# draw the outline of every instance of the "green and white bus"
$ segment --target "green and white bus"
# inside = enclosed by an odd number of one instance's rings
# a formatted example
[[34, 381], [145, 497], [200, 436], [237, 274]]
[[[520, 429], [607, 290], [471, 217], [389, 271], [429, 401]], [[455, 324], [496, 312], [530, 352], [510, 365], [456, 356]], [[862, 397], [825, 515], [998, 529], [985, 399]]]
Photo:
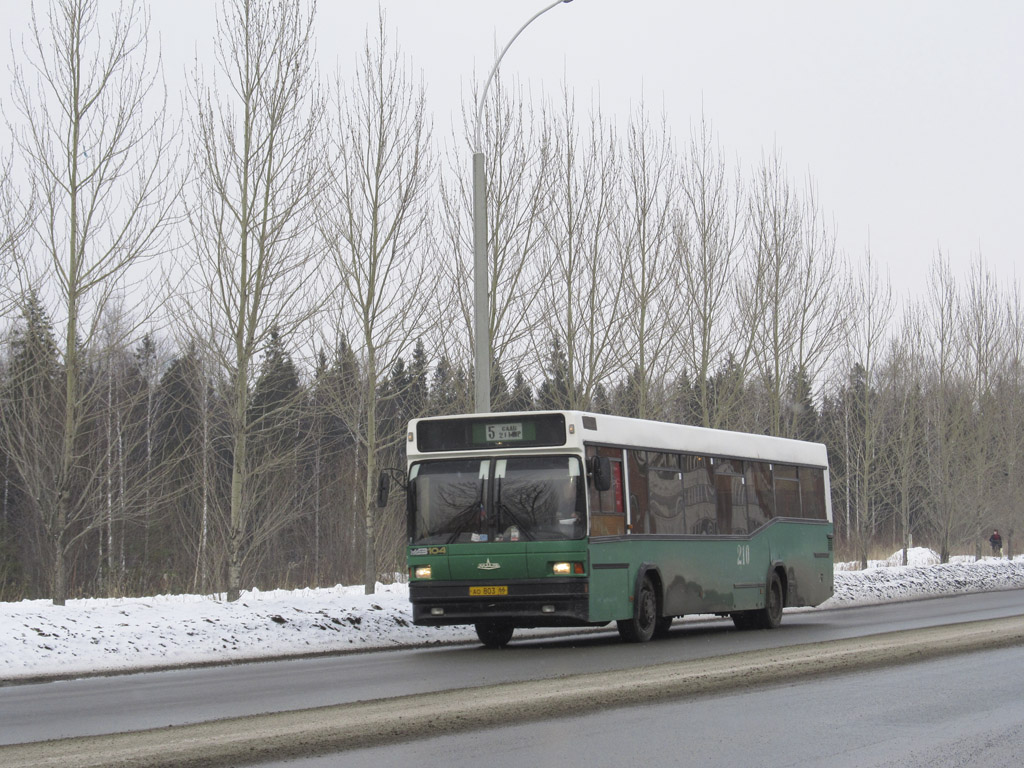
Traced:
[[[572, 411], [464, 415], [417, 419], [409, 423], [407, 450], [407, 507], [409, 590], [415, 625], [473, 624], [484, 645], [504, 646], [517, 628], [603, 625], [615, 621], [622, 638], [639, 643], [666, 633], [674, 618], [693, 613], [730, 616], [738, 628], [774, 628], [780, 623], [784, 606], [816, 606], [833, 594], [833, 530], [826, 448], [815, 443]], [[387, 486], [382, 477], [380, 502], [386, 502]]]

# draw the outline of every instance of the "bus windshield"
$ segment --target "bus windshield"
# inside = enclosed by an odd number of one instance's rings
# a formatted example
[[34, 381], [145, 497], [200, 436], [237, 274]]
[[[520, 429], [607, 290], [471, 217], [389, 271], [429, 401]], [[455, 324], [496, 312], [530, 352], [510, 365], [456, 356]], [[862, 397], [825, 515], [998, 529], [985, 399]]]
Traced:
[[409, 492], [411, 497], [413, 530], [409, 533], [412, 544], [444, 544], [461, 542], [542, 541], [582, 538], [585, 534], [585, 492], [580, 458], [567, 456], [516, 457], [460, 459], [420, 462], [411, 467]]

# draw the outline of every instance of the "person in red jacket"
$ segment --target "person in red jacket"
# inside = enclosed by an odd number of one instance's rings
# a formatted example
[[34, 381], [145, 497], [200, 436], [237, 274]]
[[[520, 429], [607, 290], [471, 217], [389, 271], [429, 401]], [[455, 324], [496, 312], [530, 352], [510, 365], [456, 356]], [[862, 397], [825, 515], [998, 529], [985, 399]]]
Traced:
[[992, 550], [994, 556], [998, 557], [1002, 557], [1002, 539], [997, 529], [996, 529], [990, 537], [989, 540]]

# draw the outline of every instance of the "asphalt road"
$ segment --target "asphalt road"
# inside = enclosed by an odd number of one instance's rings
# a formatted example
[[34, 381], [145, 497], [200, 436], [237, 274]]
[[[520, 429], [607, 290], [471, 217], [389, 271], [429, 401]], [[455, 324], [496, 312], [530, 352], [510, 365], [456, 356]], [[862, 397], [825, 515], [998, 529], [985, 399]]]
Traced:
[[828, 611], [786, 612], [782, 627], [773, 631], [737, 632], [729, 619], [676, 623], [668, 638], [642, 645], [623, 644], [614, 630], [543, 640], [520, 640], [499, 651], [472, 645], [323, 657], [0, 687], [0, 745], [188, 724], [217, 719], [312, 708], [397, 696], [577, 674], [597, 673], [795, 645], [861, 637], [874, 634], [1012, 616], [1024, 616], [1024, 589]]
[[[712, 694], [785, 680], [814, 678], [986, 648], [1013, 647], [1024, 645], [1024, 593], [1016, 591], [878, 607], [788, 615], [784, 630], [738, 633], [723, 623], [683, 624], [669, 639], [644, 646], [624, 645], [605, 635], [531, 642], [503, 651], [464, 648], [346, 657], [356, 670], [385, 658], [379, 679], [353, 686], [367, 695], [348, 695], [352, 704], [177, 728], [159, 728], [138, 735], [100, 737], [0, 749], [0, 763], [14, 765], [107, 765], [115, 755], [126, 765], [190, 765], [201, 756], [204, 764], [237, 765], [242, 755], [262, 756], [318, 754], [339, 748], [358, 749], [388, 741], [490, 728], [521, 720], [537, 722], [687, 696]], [[0, 690], [0, 720], [6, 737], [12, 724], [28, 725], [17, 707], [45, 688], [59, 692], [47, 701], [55, 705], [68, 682], [43, 686], [18, 686]], [[382, 702], [382, 691], [404, 679], [414, 688], [435, 691], [432, 696], [408, 695]], [[96, 700], [91, 703], [95, 720], [107, 718], [106, 731], [124, 730], [119, 709], [99, 713]], [[36, 704], [36, 727], [54, 732], [54, 712]], [[288, 680], [301, 689], [286, 665], [262, 680], [273, 687]], [[75, 683], [117, 682], [128, 687], [144, 675]], [[476, 669], [467, 686], [458, 682], [462, 668]], [[230, 668], [246, 681], [255, 665]], [[179, 684], [172, 686], [187, 710], [190, 698]], [[191, 702], [201, 701], [202, 692], [191, 691]], [[559, 659], [572, 663], [551, 667]]]
[[1016, 670], [1024, 669], [1024, 646], [903, 665], [706, 695], [563, 718], [460, 733], [282, 763], [264, 764], [264, 768], [335, 768], [353, 766], [440, 765], [450, 768], [479, 768], [483, 759], [488, 768], [520, 768], [524, 766], [623, 765], [701, 766], [705, 768], [732, 768], [749, 765], [761, 768], [951, 768], [959, 766], [1019, 768], [1024, 750], [1024, 703]]

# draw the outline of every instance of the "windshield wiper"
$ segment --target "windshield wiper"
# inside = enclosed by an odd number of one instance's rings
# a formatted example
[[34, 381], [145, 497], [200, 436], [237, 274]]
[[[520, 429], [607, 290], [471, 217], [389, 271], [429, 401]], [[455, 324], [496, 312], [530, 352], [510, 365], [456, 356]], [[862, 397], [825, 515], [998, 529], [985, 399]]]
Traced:
[[461, 533], [467, 532], [466, 529], [473, 520], [474, 516], [481, 511], [481, 501], [474, 501], [454, 516], [452, 520], [453, 526], [453, 530], [446, 543], [453, 543]]
[[529, 540], [535, 540], [534, 536], [530, 531], [528, 527], [523, 524], [517, 515], [513, 512], [511, 508], [504, 504], [502, 500], [502, 492], [503, 478], [498, 478], [496, 482], [496, 497], [495, 504], [497, 512], [499, 516], [499, 523], [504, 523], [503, 516], [506, 515], [510, 518], [512, 524], [516, 526], [524, 537]]

